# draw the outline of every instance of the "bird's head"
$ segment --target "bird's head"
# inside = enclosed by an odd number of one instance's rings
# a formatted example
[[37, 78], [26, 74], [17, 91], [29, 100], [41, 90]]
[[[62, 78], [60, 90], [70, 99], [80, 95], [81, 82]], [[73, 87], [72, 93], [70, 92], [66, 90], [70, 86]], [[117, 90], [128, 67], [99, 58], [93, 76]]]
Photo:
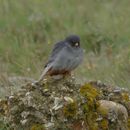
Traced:
[[66, 37], [65, 41], [73, 47], [80, 47], [80, 40], [79, 36], [75, 35], [71, 35], [67, 37]]

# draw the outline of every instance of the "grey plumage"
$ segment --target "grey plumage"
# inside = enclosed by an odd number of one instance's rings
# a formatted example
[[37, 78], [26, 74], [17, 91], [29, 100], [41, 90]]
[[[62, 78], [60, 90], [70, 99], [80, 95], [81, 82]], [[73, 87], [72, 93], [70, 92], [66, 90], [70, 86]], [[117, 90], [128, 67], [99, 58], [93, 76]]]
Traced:
[[80, 41], [79, 37], [75, 35], [72, 35], [68, 37], [63, 41], [59, 42], [55, 44], [51, 54], [46, 65], [45, 64], [45, 68], [41, 76], [40, 77], [39, 81], [41, 81], [50, 69], [52, 70], [50, 71], [59, 71], [66, 70], [71, 72], [73, 70], [82, 62], [83, 58], [83, 50], [84, 49], [80, 48]]

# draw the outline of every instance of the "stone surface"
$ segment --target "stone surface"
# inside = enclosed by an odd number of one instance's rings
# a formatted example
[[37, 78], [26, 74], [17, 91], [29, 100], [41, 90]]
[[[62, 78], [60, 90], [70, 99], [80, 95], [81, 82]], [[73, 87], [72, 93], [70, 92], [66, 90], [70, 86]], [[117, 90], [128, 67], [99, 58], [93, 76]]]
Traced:
[[47, 80], [40, 84], [29, 83], [22, 87], [21, 90], [15, 93], [4, 100], [0, 100], [0, 114], [1, 118], [7, 123], [10, 129], [16, 130], [20, 130], [21, 128], [25, 130], [128, 130], [129, 125], [130, 113], [130, 102], [129, 95], [130, 95], [128, 90], [110, 86], [97, 81], [92, 81], [84, 84], [84, 85], [79, 84], [72, 78], [56, 81], [51, 79]]

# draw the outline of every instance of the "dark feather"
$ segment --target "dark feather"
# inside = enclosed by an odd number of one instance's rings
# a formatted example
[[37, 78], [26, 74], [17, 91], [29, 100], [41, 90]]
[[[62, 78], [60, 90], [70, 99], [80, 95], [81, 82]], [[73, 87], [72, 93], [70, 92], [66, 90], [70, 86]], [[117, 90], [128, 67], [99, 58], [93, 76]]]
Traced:
[[61, 41], [55, 44], [50, 56], [48, 60], [48, 61], [44, 67], [47, 67], [48, 64], [54, 61], [54, 60], [56, 56], [59, 52], [59, 50], [60, 52], [65, 45], [65, 42], [63, 41]]

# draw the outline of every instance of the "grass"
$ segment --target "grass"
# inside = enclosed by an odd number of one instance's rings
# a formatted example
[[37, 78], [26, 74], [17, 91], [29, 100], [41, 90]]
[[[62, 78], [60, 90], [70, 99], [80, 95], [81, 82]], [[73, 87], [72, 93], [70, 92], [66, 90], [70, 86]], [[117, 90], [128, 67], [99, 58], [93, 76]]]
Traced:
[[121, 86], [125, 87], [129, 87], [130, 81], [129, 82], [130, 72], [130, 45], [129, 41], [130, 33], [130, 10], [129, 6], [130, 2], [129, 0], [121, 1], [123, 0], [111, 0], [107, 1], [101, 0], [68, 0], [64, 1], [58, 0], [19, 0], [1, 0], [0, 9], [0, 76], [1, 82], [6, 82], [6, 78], [13, 76], [22, 76], [31, 77], [37, 79], [39, 76], [50, 52], [54, 43], [65, 38], [68, 34], [77, 34], [81, 37], [82, 45], [86, 52], [83, 64], [75, 70], [75, 74], [81, 81], [85, 79], [98, 80], [112, 84]]

